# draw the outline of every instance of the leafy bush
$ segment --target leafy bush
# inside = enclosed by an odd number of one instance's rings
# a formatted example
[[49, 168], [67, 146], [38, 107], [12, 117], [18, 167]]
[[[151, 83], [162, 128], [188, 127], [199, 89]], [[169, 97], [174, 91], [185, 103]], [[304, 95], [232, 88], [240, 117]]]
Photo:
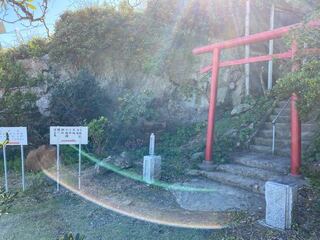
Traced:
[[34, 88], [39, 86], [44, 82], [45, 78], [41, 75], [34, 78], [28, 76], [20, 64], [14, 58], [11, 51], [0, 50], [0, 86], [2, 93], [0, 100], [0, 110], [1, 114], [0, 119], [0, 124], [3, 126], [28, 126], [28, 130], [32, 133], [30, 141], [32, 144], [37, 142], [40, 140], [39, 133], [43, 129], [42, 122], [43, 118], [40, 113], [36, 105], [37, 97], [35, 93]]
[[238, 149], [238, 150], [245, 149], [247, 145], [250, 138], [257, 128], [260, 121], [264, 116], [268, 110], [272, 109], [273, 99], [268, 96], [266, 97], [262, 97], [256, 98], [248, 97], [244, 99], [244, 103], [251, 105], [251, 108], [247, 111], [238, 115], [232, 116], [230, 115], [231, 109], [227, 110], [223, 116], [216, 121], [215, 129], [214, 158], [216, 162], [224, 163], [228, 161], [231, 153]]
[[[117, 106], [111, 121], [112, 133], [112, 140], [111, 138], [112, 145], [117, 146], [122, 145], [120, 146], [129, 145], [125, 143], [132, 142], [136, 142], [136, 140], [142, 137], [144, 133], [142, 130], [141, 122], [140, 120], [144, 119], [153, 120], [155, 115], [155, 110], [150, 107], [152, 100], [152, 93], [147, 91], [140, 93], [139, 94], [126, 92], [123, 96], [118, 98]], [[135, 144], [128, 144], [133, 146]]]
[[44, 56], [46, 54], [48, 54], [49, 50], [49, 40], [44, 38], [34, 37], [36, 38], [33, 38], [25, 44], [22, 44], [12, 50], [12, 52], [13, 56], [17, 59], [36, 58]]
[[[237, 150], [246, 149], [248, 141], [256, 129], [259, 122], [264, 116], [265, 113], [272, 107], [273, 101], [271, 98], [267, 97], [255, 98], [257, 99], [248, 98], [243, 101], [251, 105], [251, 109], [245, 112], [235, 116], [230, 116], [231, 108], [228, 106], [218, 106], [219, 111], [224, 113], [216, 118], [215, 133], [215, 137], [213, 157], [215, 163], [224, 163], [229, 162], [230, 154]], [[160, 133], [156, 151], [166, 159], [164, 166], [166, 174], [172, 175], [174, 171], [177, 175], [184, 173], [185, 169], [193, 167], [195, 164], [199, 163], [198, 160], [193, 161], [189, 158], [193, 153], [205, 150], [205, 137], [207, 124], [203, 123], [200, 123], [187, 126], [181, 126], [165, 133]], [[143, 148], [143, 153], [139, 152], [140, 155], [147, 152], [147, 148]]]
[[12, 202], [14, 201], [17, 194], [18, 193], [6, 193], [4, 189], [2, 188], [0, 188], [0, 217], [3, 214], [7, 213], [11, 206], [12, 206]]
[[94, 119], [88, 123], [89, 136], [93, 145], [94, 151], [94, 153], [98, 156], [102, 156], [104, 149], [108, 143], [109, 139], [110, 139], [109, 122], [107, 118], [105, 117], [101, 117], [98, 119]]
[[50, 55], [52, 60], [56, 62], [74, 66], [76, 69], [87, 68], [97, 73], [106, 70], [106, 63], [110, 63], [114, 69], [112, 71], [116, 70], [118, 74], [125, 69], [131, 69], [132, 66], [136, 66], [141, 60], [141, 53], [143, 41], [141, 37], [142, 26], [135, 24], [138, 14], [130, 10], [130, 6], [125, 7], [122, 3], [119, 10], [113, 7], [106, 5], [98, 7], [90, 7], [73, 12], [69, 11], [61, 15], [60, 19], [56, 24], [56, 30], [52, 38]]
[[106, 110], [109, 106], [109, 102], [106, 97], [103, 91], [98, 82], [92, 75], [85, 71], [81, 71], [76, 78], [69, 81], [57, 83], [52, 92], [50, 104], [49, 109], [50, 113], [50, 117], [53, 124], [62, 125], [75, 125], [83, 123], [85, 120], [89, 121], [102, 115], [106, 112]]
[[63, 234], [65, 235], [59, 238], [56, 239], [59, 240], [84, 240], [85, 238], [85, 236], [84, 235], [80, 235], [78, 232], [75, 236], [73, 233], [65, 233], [67, 234]]
[[148, 108], [148, 104], [149, 105], [152, 98], [152, 93], [149, 91], [144, 91], [144, 92], [136, 94], [128, 92], [123, 95], [123, 96], [118, 98], [118, 110], [115, 114], [115, 119], [123, 124], [132, 126], [133, 123], [137, 121], [140, 117], [144, 116], [145, 118], [149, 119], [152, 115], [153, 114], [152, 109]]
[[[297, 71], [288, 74], [283, 78], [278, 80], [273, 93], [280, 98], [288, 98], [293, 93], [298, 94], [300, 98], [298, 102], [298, 109], [302, 117], [307, 117], [310, 112], [316, 107], [320, 97], [320, 62], [318, 56], [309, 56], [299, 55], [293, 60], [301, 63], [301, 68]], [[293, 41], [297, 41], [299, 49], [304, 49], [305, 44], [310, 48], [320, 48], [320, 28], [311, 28], [306, 24], [301, 28], [297, 29], [291, 33], [287, 39], [289, 44]], [[318, 8], [304, 20], [308, 22], [313, 19], [318, 19], [320, 15], [320, 9]]]
[[274, 93], [281, 98], [285, 99], [289, 97], [294, 92], [300, 96], [297, 107], [302, 117], [306, 118], [312, 110], [317, 108], [320, 97], [320, 76], [319, 72], [320, 66], [320, 61], [312, 60], [312, 61], [305, 63], [298, 72], [289, 73], [288, 75], [283, 78], [278, 80], [277, 84], [274, 89]]

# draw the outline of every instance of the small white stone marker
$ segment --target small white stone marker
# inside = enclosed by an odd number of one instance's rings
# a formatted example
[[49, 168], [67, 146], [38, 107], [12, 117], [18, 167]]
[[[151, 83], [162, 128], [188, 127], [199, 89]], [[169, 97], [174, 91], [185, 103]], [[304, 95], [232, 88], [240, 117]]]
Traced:
[[267, 226], [274, 228], [283, 230], [287, 229], [291, 229], [292, 221], [292, 213], [293, 207], [296, 201], [298, 185], [292, 182], [274, 181], [267, 181], [265, 185], [266, 212], [266, 217], [265, 222]]
[[148, 183], [153, 183], [155, 180], [160, 178], [161, 174], [161, 156], [156, 156], [155, 153], [155, 136], [153, 132], [150, 137], [149, 150], [149, 154], [148, 156], [144, 156], [143, 169], [143, 180]]
[[155, 136], [153, 132], [150, 136], [149, 151], [149, 155], [153, 156], [155, 153]]

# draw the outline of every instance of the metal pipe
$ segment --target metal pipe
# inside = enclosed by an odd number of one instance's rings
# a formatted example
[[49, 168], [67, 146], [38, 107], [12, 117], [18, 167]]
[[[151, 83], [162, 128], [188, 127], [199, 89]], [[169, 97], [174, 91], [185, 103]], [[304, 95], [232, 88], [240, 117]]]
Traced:
[[[245, 28], [245, 36], [249, 36], [250, 34], [250, 9], [250, 0], [247, 0], [246, 3], [246, 9]], [[250, 66], [247, 62], [247, 64], [245, 64], [245, 91], [247, 97], [250, 93]], [[245, 46], [245, 57], [247, 60], [250, 56], [250, 45], [248, 44], [246, 45]]]
[[215, 114], [216, 104], [217, 94], [218, 84], [219, 68], [220, 54], [220, 50], [221, 49], [217, 48], [213, 50], [212, 67], [212, 72], [211, 81], [210, 94], [209, 109], [208, 120], [207, 137], [206, 144], [205, 161], [208, 163], [212, 163], [212, 155], [214, 138]]
[[[269, 60], [268, 65], [268, 90], [270, 90], [272, 89], [273, 81], [273, 60]], [[275, 11], [275, 7], [274, 3], [272, 3], [270, 17], [270, 30], [273, 30], [274, 28], [274, 23]], [[274, 41], [273, 39], [269, 41], [269, 55], [273, 55], [274, 51]]]
[[59, 154], [60, 150], [59, 151], [60, 147], [58, 143], [57, 145], [56, 153], [57, 157], [56, 155], [57, 159], [56, 168], [57, 173], [56, 171], [57, 177], [56, 175], [57, 179], [57, 191], [59, 191], [60, 187], [60, 158]]
[[78, 158], [79, 162], [78, 165], [79, 163], [78, 168], [78, 189], [81, 190], [81, 161], [82, 163], [81, 154], [81, 144], [79, 144], [79, 153]]
[[22, 190], [25, 191], [25, 175], [24, 160], [24, 149], [22, 144], [21, 147], [21, 163], [22, 179]]
[[275, 150], [275, 143], [276, 131], [276, 127], [275, 123], [272, 123], [273, 133], [272, 132], [273, 137], [272, 142], [272, 153], [274, 156]]
[[273, 120], [272, 122], [273, 128], [273, 133], [272, 148], [272, 153], [274, 154], [275, 149], [275, 145], [276, 129], [276, 122], [283, 111], [288, 105], [290, 101], [290, 97], [285, 104], [280, 110], [277, 115]]
[[8, 192], [8, 178], [7, 169], [7, 165], [6, 150], [6, 145], [3, 145], [3, 151], [4, 167], [4, 171], [5, 177], [4, 175], [5, 179], [5, 192]]

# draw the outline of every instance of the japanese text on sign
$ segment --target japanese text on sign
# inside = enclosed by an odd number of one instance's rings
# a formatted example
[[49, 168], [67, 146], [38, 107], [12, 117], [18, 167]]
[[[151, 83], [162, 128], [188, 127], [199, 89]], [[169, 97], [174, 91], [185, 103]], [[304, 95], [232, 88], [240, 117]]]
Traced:
[[9, 141], [5, 144], [8, 145], [26, 145], [28, 144], [27, 135], [27, 128], [25, 127], [0, 127], [0, 142]]
[[85, 127], [59, 126], [53, 126], [55, 127], [50, 127], [50, 144], [53, 145], [62, 144], [60, 145], [77, 144], [88, 144], [88, 129], [89, 128]]

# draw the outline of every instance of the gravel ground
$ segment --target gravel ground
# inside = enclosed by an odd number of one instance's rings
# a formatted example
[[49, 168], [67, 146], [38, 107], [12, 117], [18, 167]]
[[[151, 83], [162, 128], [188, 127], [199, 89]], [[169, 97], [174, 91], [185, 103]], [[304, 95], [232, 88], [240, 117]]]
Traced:
[[[308, 189], [300, 193], [293, 230], [284, 232], [263, 228], [256, 221], [264, 216], [260, 213], [249, 215], [243, 212], [226, 213], [223, 219], [213, 218], [221, 223], [230, 220], [233, 224], [226, 229], [216, 230], [207, 230], [189, 229], [162, 225], [140, 220], [117, 213], [87, 200], [82, 196], [64, 188], [59, 193], [55, 193], [55, 183], [43, 174], [28, 174], [28, 190], [15, 196], [13, 202], [0, 205], [0, 210], [6, 208], [5, 213], [0, 214], [0, 239], [22, 239], [26, 240], [49, 239], [54, 239], [67, 232], [80, 233], [86, 235], [87, 240], [110, 239], [114, 240], [121, 239], [210, 239], [232, 240], [243, 239], [267, 239], [271, 240], [282, 239], [306, 239], [315, 240], [320, 239], [319, 209], [314, 206], [317, 199], [312, 190]], [[84, 190], [87, 183], [87, 189], [95, 189], [87, 194], [100, 194], [106, 200], [117, 204], [120, 209], [140, 209], [142, 205], [148, 209], [144, 214], [149, 217], [153, 206], [155, 214], [161, 209], [164, 216], [177, 212], [182, 211], [176, 203], [174, 198], [170, 192], [157, 187], [151, 187], [123, 177], [114, 173], [92, 176], [92, 172], [89, 168], [86, 174], [84, 172], [83, 181]], [[185, 212], [186, 216], [195, 216], [199, 217], [208, 215], [212, 217], [213, 213]], [[18, 189], [19, 183], [17, 176], [15, 180], [11, 180], [10, 184], [15, 184], [12, 189]], [[76, 177], [72, 176], [64, 180], [69, 184], [74, 184]], [[93, 188], [96, 184], [100, 187]], [[15, 178], [12, 174], [10, 178]]]

